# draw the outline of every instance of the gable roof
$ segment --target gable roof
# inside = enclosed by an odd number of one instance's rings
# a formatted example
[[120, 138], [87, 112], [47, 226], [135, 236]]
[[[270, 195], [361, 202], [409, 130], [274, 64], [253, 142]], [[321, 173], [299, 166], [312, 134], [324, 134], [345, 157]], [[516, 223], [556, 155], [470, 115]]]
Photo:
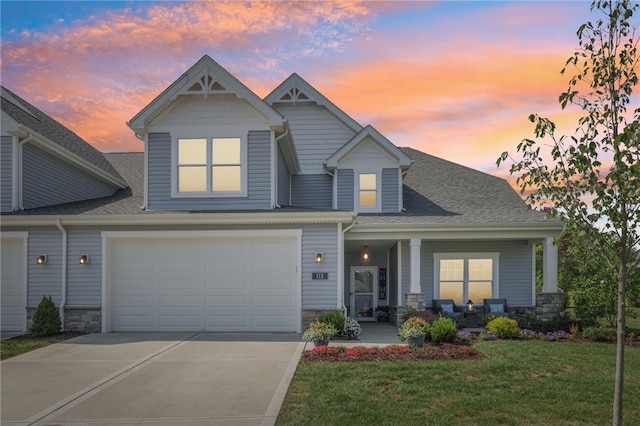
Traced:
[[343, 123], [355, 133], [362, 131], [362, 126], [343, 111], [297, 74], [293, 73], [269, 94], [264, 101], [270, 105], [277, 103], [290, 103], [295, 105], [297, 103], [315, 103], [326, 108], [330, 113]]
[[233, 94], [240, 99], [244, 99], [267, 119], [271, 128], [279, 132], [284, 131], [285, 119], [276, 111], [225, 69], [206, 54], [201, 59], [184, 73], [129, 121], [127, 125], [138, 135], [145, 134], [149, 123], [169, 107], [181, 95], [190, 95], [199, 94], [205, 96], [220, 94]]
[[398, 161], [401, 169], [406, 170], [411, 166], [412, 160], [403, 152], [373, 127], [369, 124], [359, 132], [350, 140], [340, 148], [325, 161], [326, 168], [330, 170], [335, 169], [338, 165], [338, 163], [367, 139], [373, 141], [376, 145], [389, 154]]
[[102, 179], [119, 188], [125, 188], [129, 185], [116, 170], [103, 154], [73, 132], [2, 85], [1, 90], [1, 110], [17, 123], [18, 127], [14, 133], [56, 156], [71, 162], [78, 167]]

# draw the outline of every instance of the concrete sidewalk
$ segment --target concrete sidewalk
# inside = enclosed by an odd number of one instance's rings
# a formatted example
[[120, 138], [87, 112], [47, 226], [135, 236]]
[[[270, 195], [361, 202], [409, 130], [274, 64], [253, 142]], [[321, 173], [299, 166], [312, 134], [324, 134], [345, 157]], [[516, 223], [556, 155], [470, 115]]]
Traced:
[[291, 333], [112, 333], [85, 335], [1, 362], [1, 425], [133, 425], [137, 424], [170, 425], [273, 425], [275, 421], [304, 345], [299, 334]]

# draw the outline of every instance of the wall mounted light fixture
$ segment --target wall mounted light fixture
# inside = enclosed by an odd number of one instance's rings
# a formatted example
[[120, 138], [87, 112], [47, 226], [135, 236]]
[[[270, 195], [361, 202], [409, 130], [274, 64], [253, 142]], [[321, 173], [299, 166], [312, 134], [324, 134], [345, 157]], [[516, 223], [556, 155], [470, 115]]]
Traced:
[[39, 254], [36, 259], [36, 263], [39, 265], [46, 264], [48, 259], [48, 256], [45, 254]]
[[89, 262], [89, 256], [88, 254], [84, 254], [79, 256], [79, 261], [77, 262], [81, 265], [88, 264]]
[[368, 245], [365, 245], [364, 247], [363, 258], [364, 260], [368, 260], [369, 258]]
[[323, 252], [316, 252], [315, 255], [315, 263], [319, 263], [317, 264], [323, 263]]

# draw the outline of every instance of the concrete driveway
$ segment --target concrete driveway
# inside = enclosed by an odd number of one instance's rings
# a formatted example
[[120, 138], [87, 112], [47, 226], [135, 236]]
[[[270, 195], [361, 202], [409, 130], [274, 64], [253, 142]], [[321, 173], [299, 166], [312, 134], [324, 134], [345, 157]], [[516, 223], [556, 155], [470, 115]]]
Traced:
[[112, 333], [87, 335], [1, 362], [1, 425], [131, 425], [136, 424], [173, 425], [273, 425], [304, 347], [300, 334], [290, 333]]

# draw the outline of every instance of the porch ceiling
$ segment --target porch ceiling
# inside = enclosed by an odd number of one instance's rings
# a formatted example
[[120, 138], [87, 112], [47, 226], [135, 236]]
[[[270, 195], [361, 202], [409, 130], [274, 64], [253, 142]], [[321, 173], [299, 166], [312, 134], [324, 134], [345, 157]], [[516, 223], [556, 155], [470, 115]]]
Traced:
[[344, 245], [346, 251], [355, 251], [362, 250], [365, 245], [368, 246], [369, 251], [384, 251], [388, 250], [396, 244], [397, 240], [371, 240], [364, 239], [360, 240], [345, 240]]

